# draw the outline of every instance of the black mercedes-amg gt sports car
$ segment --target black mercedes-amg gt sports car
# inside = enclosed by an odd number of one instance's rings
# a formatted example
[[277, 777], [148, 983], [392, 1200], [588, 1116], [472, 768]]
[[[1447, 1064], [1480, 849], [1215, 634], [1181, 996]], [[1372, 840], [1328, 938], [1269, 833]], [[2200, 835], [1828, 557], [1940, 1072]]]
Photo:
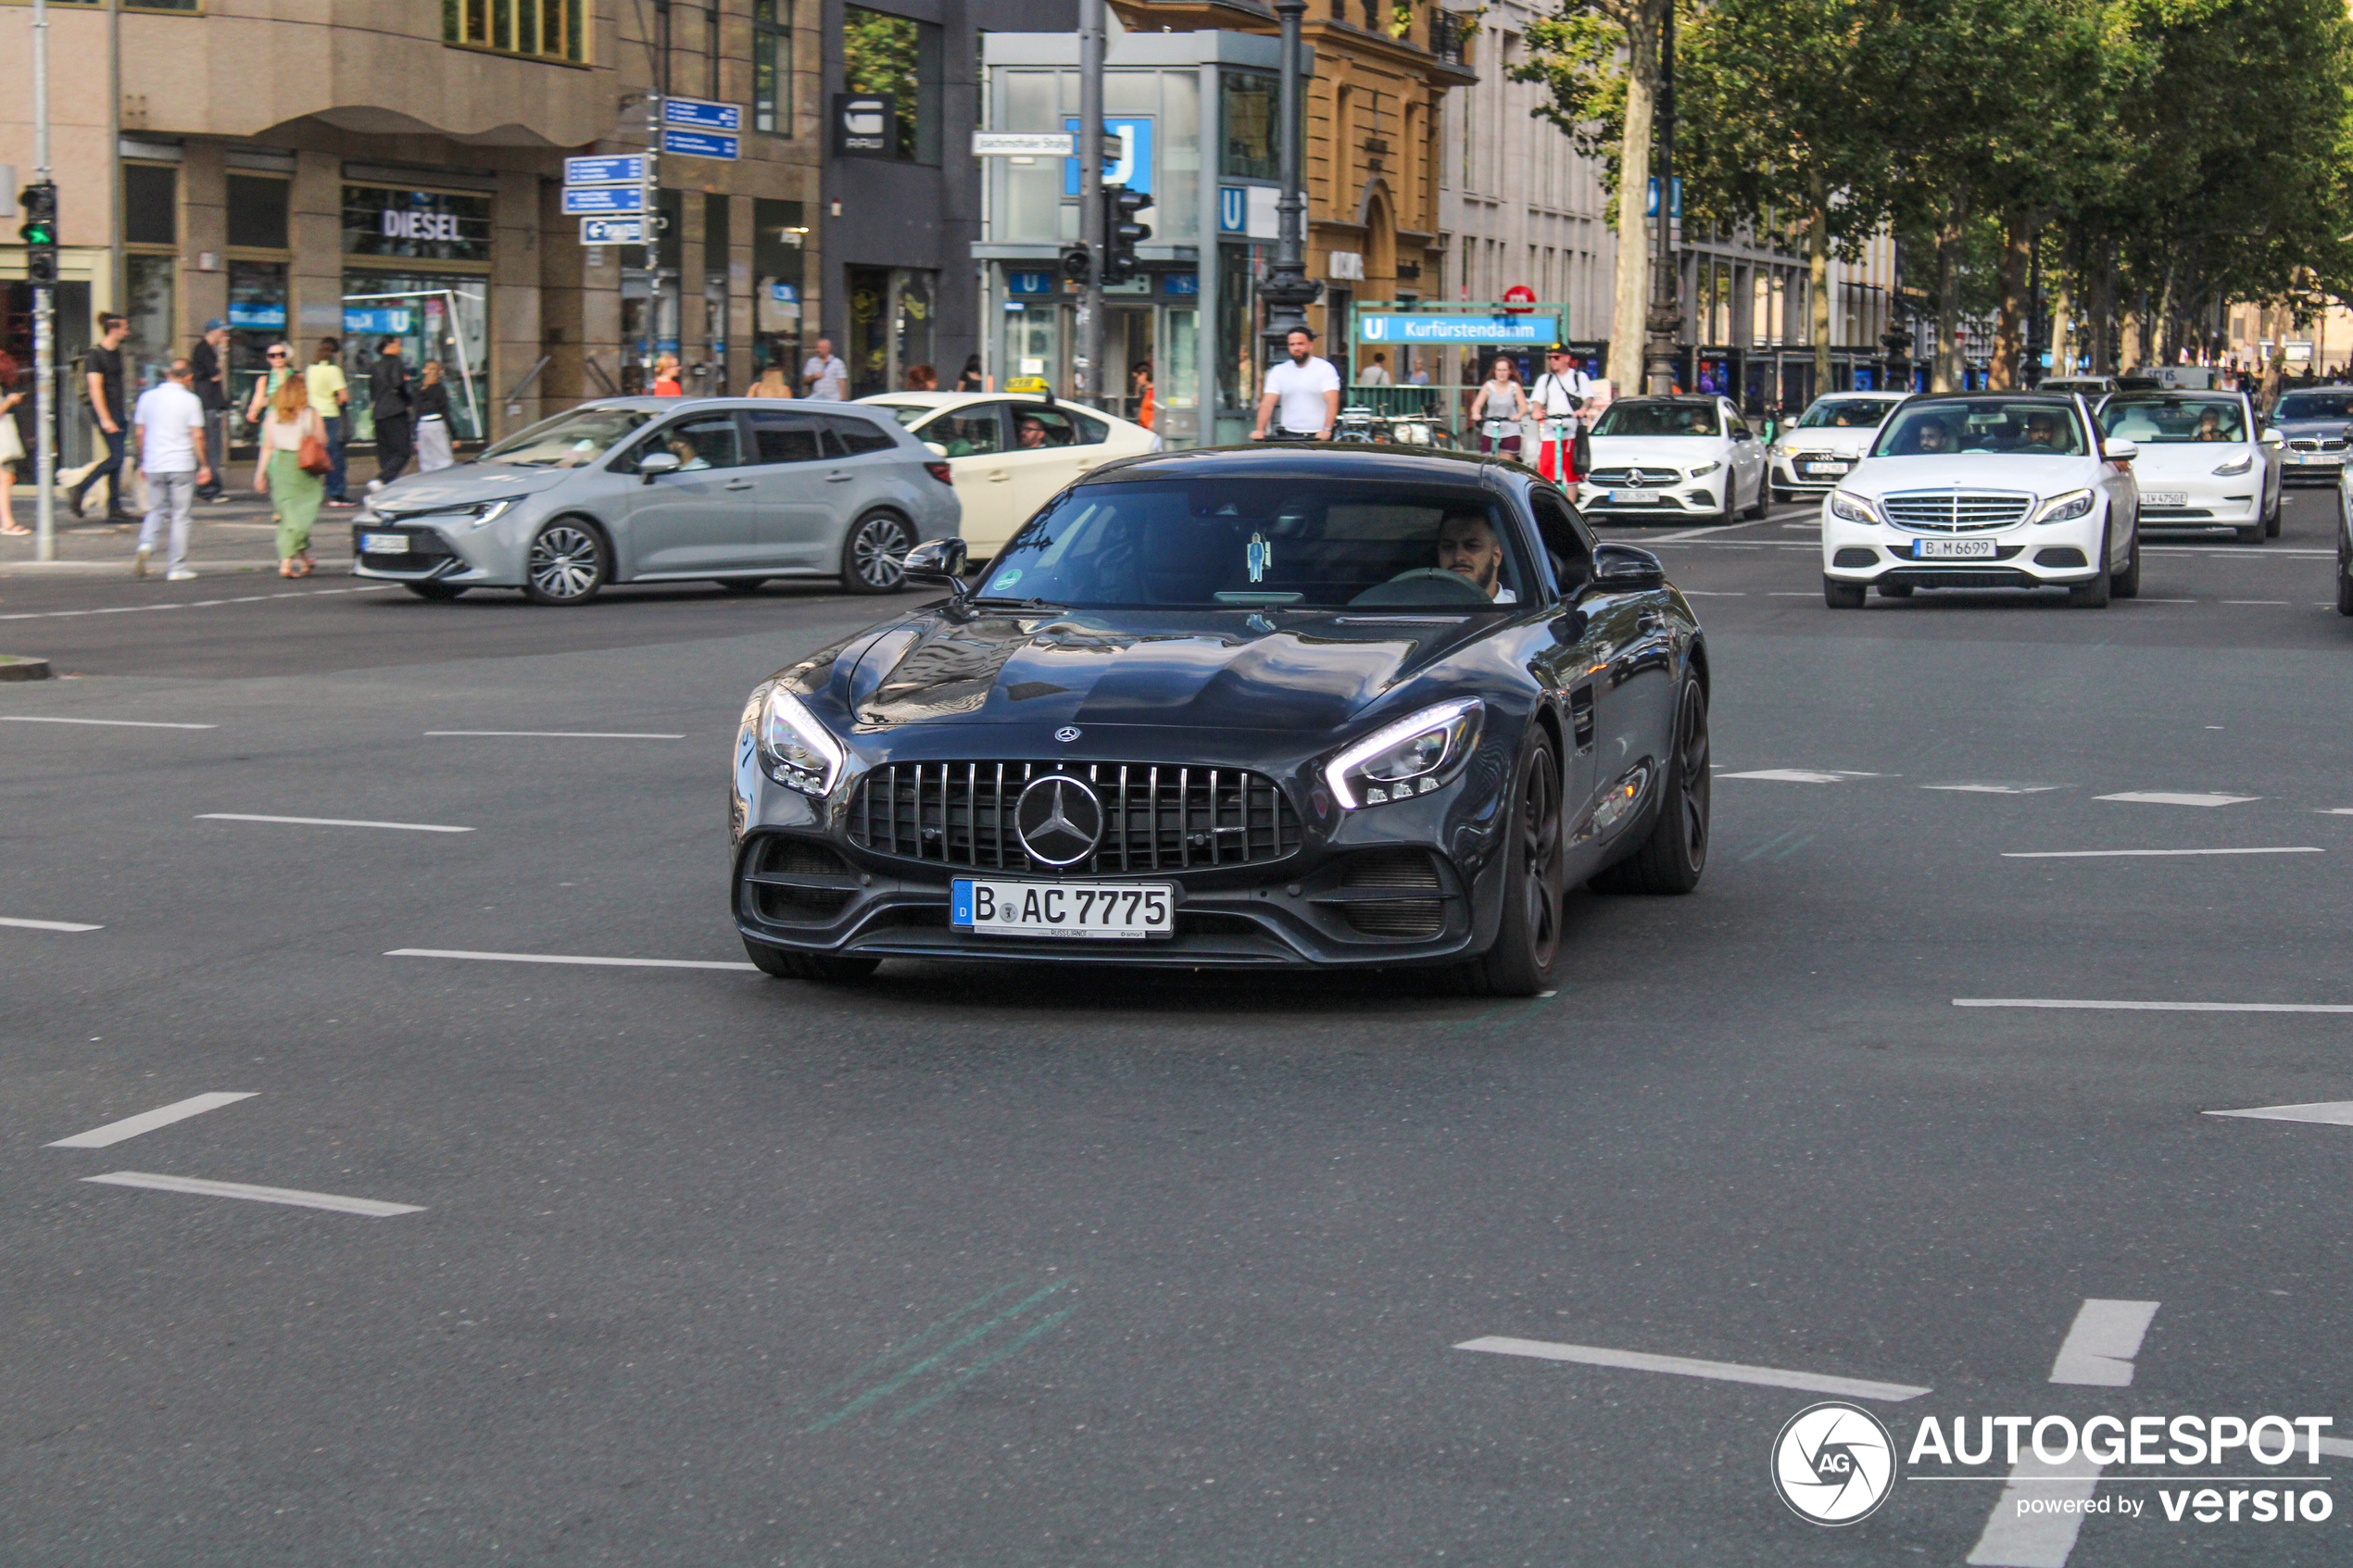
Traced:
[[1595, 539], [1561, 489], [1504, 460], [1397, 448], [1287, 445], [1152, 454], [1098, 468], [1047, 505], [967, 588], [961, 540], [920, 545], [906, 560], [910, 580], [949, 586], [950, 596], [797, 661], [755, 689], [742, 711], [732, 777], [736, 919], [754, 963], [778, 977], [853, 980], [892, 957], [1112, 962], [1206, 968], [1445, 966], [1471, 991], [1528, 995], [1553, 984], [1567, 884], [1587, 878], [1604, 890], [1681, 894], [1700, 881], [1709, 834], [1708, 662], [1701, 628], [1652, 555]]

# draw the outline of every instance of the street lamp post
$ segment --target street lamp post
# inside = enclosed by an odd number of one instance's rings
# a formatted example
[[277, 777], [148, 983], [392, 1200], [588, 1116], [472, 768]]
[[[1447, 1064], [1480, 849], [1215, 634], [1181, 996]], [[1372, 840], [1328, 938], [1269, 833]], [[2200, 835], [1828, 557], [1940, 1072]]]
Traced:
[[1672, 0], [1662, 6], [1658, 108], [1657, 208], [1659, 239], [1654, 273], [1652, 302], [1646, 319], [1645, 358], [1648, 390], [1655, 396], [1672, 393], [1677, 372], [1677, 343], [1682, 320], [1680, 300], [1680, 267], [1674, 242], [1674, 173], [1675, 110], [1674, 85], [1675, 17]]
[[1267, 279], [1259, 290], [1267, 306], [1264, 362], [1271, 365], [1284, 357], [1287, 333], [1307, 325], [1305, 308], [1321, 295], [1322, 284], [1306, 277], [1303, 252], [1304, 194], [1300, 186], [1304, 108], [1300, 84], [1302, 48], [1301, 29], [1306, 0], [1274, 0], [1280, 25], [1279, 182], [1277, 246]]
[[1107, 408], [1110, 379], [1102, 373], [1104, 331], [1103, 276], [1107, 254], [1101, 182], [1104, 121], [1103, 99], [1107, 23], [1105, 0], [1079, 0], [1080, 124], [1078, 145], [1080, 240], [1088, 260], [1076, 308], [1072, 395], [1076, 401]]

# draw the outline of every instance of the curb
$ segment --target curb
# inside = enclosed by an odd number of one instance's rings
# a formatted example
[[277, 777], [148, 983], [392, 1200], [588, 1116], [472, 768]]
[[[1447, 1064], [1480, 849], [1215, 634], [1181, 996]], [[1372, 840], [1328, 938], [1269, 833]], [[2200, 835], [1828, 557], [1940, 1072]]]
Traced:
[[19, 656], [0, 655], [0, 682], [27, 682], [50, 678], [51, 667], [47, 659]]

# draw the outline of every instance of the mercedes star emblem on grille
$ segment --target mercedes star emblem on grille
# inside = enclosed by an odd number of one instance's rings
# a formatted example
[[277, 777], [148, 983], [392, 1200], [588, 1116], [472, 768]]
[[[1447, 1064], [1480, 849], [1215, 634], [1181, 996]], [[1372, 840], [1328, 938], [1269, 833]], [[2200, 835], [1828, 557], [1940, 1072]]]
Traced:
[[1054, 732], [1054, 737], [1059, 743], [1066, 744], [1076, 741], [1081, 734], [1080, 729], [1075, 726], [1064, 726]]
[[1058, 868], [1074, 865], [1094, 852], [1103, 831], [1104, 812], [1098, 797], [1086, 783], [1064, 774], [1047, 774], [1032, 780], [1019, 796], [1014, 813], [1018, 834], [1030, 855], [1045, 864]]

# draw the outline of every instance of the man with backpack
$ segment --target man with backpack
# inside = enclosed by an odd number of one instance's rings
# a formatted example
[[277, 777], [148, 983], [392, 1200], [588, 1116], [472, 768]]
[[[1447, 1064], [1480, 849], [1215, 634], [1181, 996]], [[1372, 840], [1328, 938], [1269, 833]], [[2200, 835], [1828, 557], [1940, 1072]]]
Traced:
[[82, 356], [84, 394], [107, 451], [68, 493], [69, 508], [74, 517], [81, 518], [85, 497], [102, 478], [108, 483], [108, 522], [131, 525], [142, 521], [124, 508], [121, 470], [128, 435], [125, 422], [130, 411], [124, 398], [124, 370], [120, 347], [130, 332], [126, 317], [107, 312], [98, 317], [99, 342]]
[[1547, 350], [1548, 369], [1532, 385], [1528, 397], [1540, 426], [1540, 473], [1565, 485], [1575, 482], [1583, 472], [1576, 448], [1582, 433], [1577, 417], [1588, 395], [1589, 379], [1578, 363], [1568, 345], [1556, 343]]

